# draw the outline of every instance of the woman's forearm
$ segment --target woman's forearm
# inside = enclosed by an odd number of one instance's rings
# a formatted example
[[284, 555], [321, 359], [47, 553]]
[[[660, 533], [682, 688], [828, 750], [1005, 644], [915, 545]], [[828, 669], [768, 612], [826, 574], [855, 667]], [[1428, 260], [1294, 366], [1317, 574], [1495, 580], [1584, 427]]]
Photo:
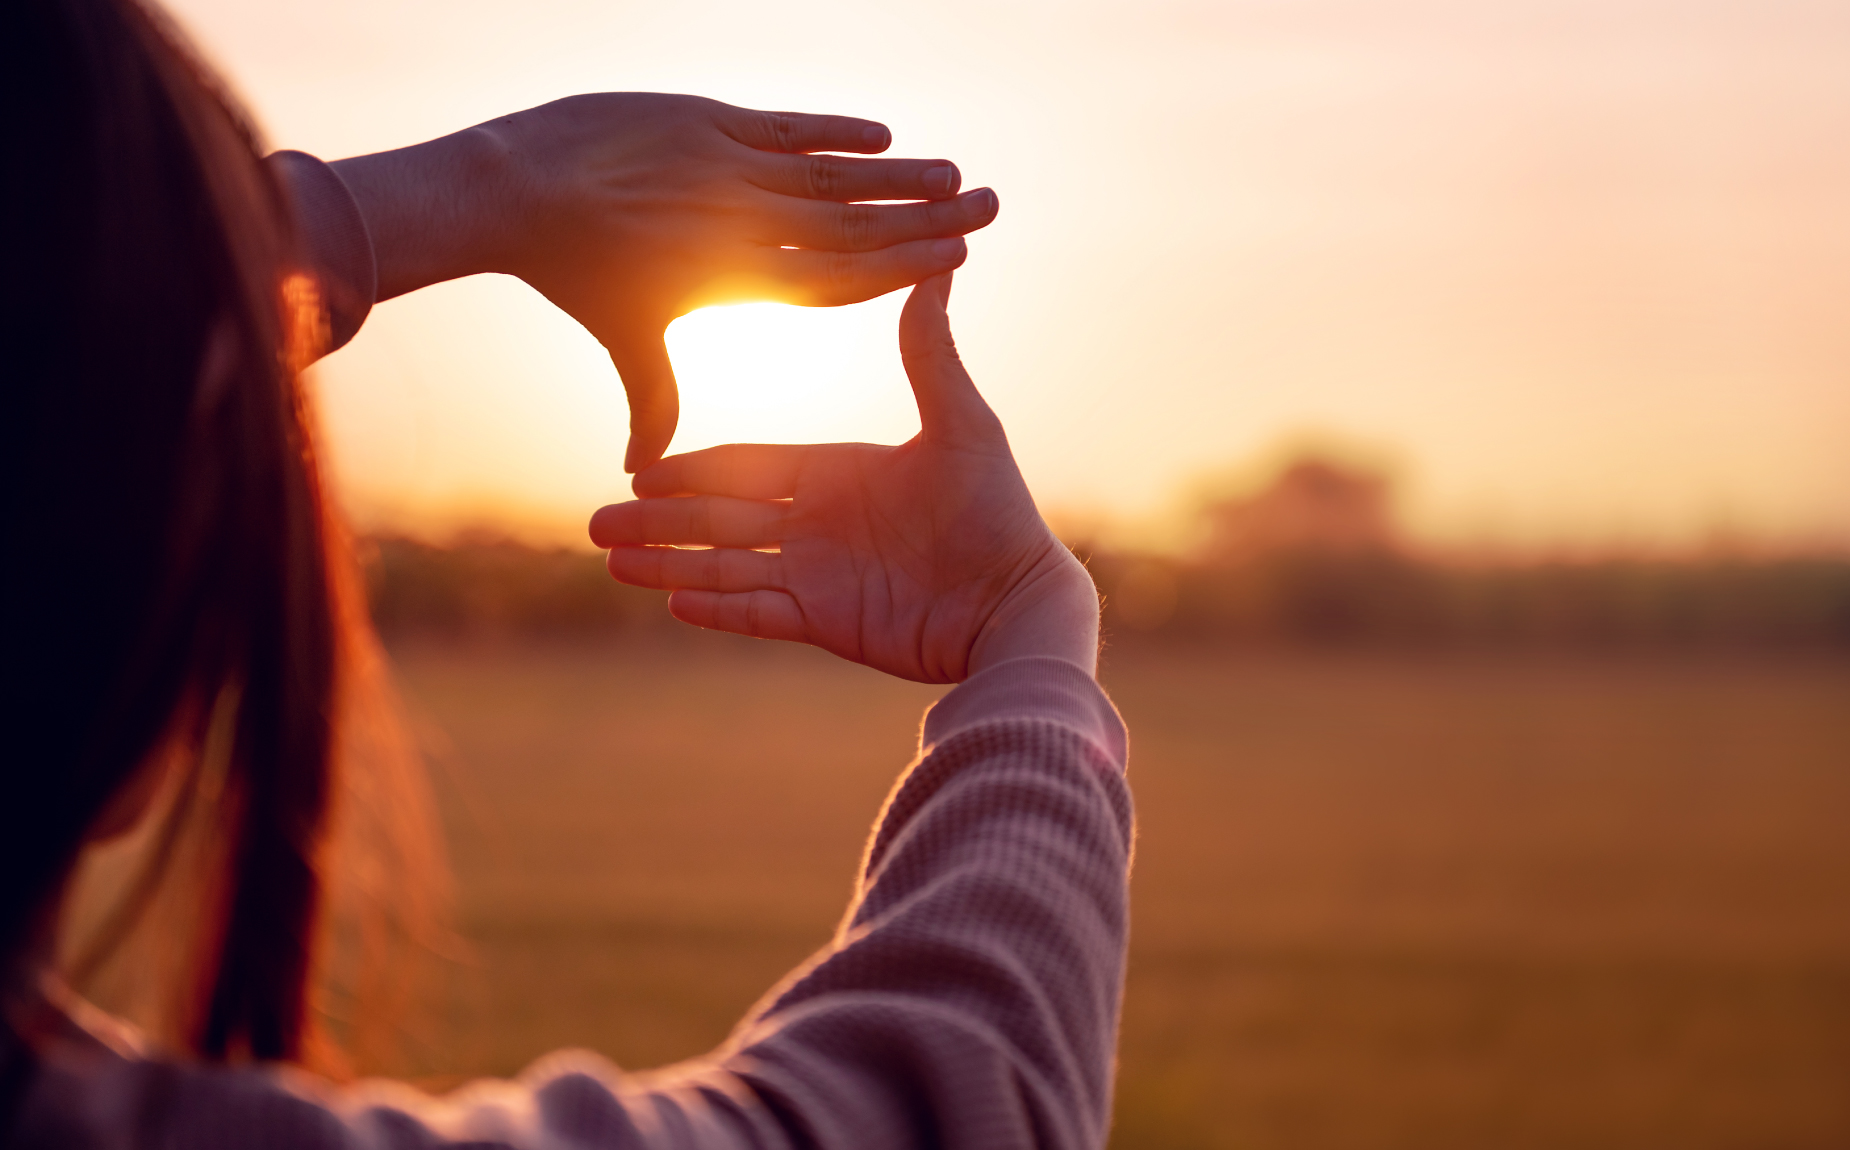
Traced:
[[1100, 1150], [1108, 1130], [1128, 923], [1127, 883], [1132, 827], [1124, 729], [1113, 707], [1090, 677], [1062, 658], [1033, 657], [995, 665], [946, 696], [926, 717], [922, 757], [894, 789], [869, 848], [856, 903], [833, 945], [737, 1034], [726, 1066], [785, 1114], [799, 1146]]

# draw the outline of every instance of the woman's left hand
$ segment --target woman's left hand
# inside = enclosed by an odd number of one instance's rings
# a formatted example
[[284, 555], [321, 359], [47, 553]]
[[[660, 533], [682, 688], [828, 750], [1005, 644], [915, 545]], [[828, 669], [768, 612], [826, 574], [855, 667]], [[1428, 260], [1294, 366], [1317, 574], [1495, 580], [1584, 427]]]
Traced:
[[608, 569], [621, 582], [672, 590], [669, 607], [677, 617], [699, 626], [812, 644], [896, 676], [927, 682], [957, 682], [994, 663], [1031, 654], [1058, 657], [1093, 672], [1098, 652], [1098, 599], [1089, 575], [1043, 522], [1014, 462], [1004, 431], [958, 359], [946, 317], [949, 276], [915, 287], [901, 318], [901, 352], [918, 401], [922, 431], [906, 444], [729, 445], [665, 459], [636, 475], [637, 501], [604, 507], [592, 517], [591, 539], [609, 550]]
[[872, 159], [807, 154], [821, 151], [877, 153], [889, 146], [890, 132], [880, 124], [850, 117], [762, 112], [691, 96], [608, 92], [573, 97], [500, 118], [422, 145], [336, 162], [373, 232], [382, 300], [444, 279], [490, 270], [518, 275], [585, 325], [607, 348], [629, 395], [632, 424], [625, 469], [635, 471], [661, 457], [678, 421], [678, 396], [662, 337], [671, 320], [699, 306], [728, 300], [765, 299], [828, 306], [865, 300], [956, 268], [967, 254], [961, 236], [994, 220], [999, 202], [987, 188], [959, 195], [960, 173], [948, 160]]

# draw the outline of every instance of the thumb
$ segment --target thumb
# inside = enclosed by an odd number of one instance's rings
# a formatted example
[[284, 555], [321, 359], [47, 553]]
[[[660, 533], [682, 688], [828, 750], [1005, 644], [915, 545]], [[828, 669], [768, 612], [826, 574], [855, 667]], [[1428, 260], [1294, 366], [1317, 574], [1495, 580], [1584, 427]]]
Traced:
[[948, 273], [922, 281], [912, 290], [901, 315], [899, 333], [901, 356], [919, 408], [922, 433], [928, 438], [980, 438], [999, 431], [999, 424], [961, 362], [951, 333], [946, 307], [953, 277]]
[[628, 398], [630, 413], [630, 434], [624, 462], [625, 472], [634, 473], [662, 458], [672, 439], [678, 422], [678, 393], [673, 369], [660, 331], [644, 331], [607, 345], [611, 359], [619, 373]]

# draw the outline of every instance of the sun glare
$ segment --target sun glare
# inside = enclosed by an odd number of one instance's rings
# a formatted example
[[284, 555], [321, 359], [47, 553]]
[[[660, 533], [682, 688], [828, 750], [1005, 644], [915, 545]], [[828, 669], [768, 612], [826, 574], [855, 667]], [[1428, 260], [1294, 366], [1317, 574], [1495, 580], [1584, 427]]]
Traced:
[[902, 441], [917, 429], [916, 413], [898, 356], [896, 328], [903, 292], [856, 306], [832, 309], [806, 308], [774, 303], [753, 303], [700, 309], [672, 323], [666, 337], [681, 392], [682, 417], [673, 450], [684, 451], [726, 442]]

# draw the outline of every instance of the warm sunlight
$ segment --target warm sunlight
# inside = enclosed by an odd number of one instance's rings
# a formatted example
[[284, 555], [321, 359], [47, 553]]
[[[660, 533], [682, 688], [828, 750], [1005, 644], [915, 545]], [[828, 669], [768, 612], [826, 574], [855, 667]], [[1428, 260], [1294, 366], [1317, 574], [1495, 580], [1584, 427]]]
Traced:
[[807, 308], [771, 302], [702, 308], [672, 323], [665, 337], [681, 389], [682, 415], [673, 450], [691, 450], [727, 442], [902, 441], [917, 430], [917, 415], [897, 352], [896, 329], [904, 292], [861, 305], [835, 309]]
[[[952, 308], [959, 344], [1001, 417], [1037, 496], [1116, 521], [1154, 524], [1184, 488], [1306, 428], [1389, 447], [1406, 460], [1409, 528], [1429, 542], [1596, 546], [1697, 542], [1724, 528], [1792, 545], [1850, 538], [1850, 458], [1839, 441], [1850, 412], [1842, 302], [1850, 291], [1850, 175], [1839, 141], [1850, 89], [1839, 5], [1809, 0], [1669, 6], [1643, 0], [1496, 5], [1407, 2], [1085, 4], [1051, 22], [1040, 5], [955, 3], [923, 26], [900, 10], [811, 0], [788, 9], [717, 0], [654, 8], [580, 0], [461, 6], [447, 0], [311, 5], [175, 0], [180, 15], [251, 101], [273, 144], [339, 157], [418, 140], [573, 91], [686, 90], [755, 107], [856, 113], [891, 123], [895, 155], [946, 156], [1003, 202], [997, 223], [973, 235]], [[584, 511], [622, 491], [623, 395], [597, 342], [527, 288], [505, 277], [477, 277], [383, 305], [357, 340], [321, 367], [344, 500], [362, 520], [425, 530], [433, 513], [580, 539]], [[677, 322], [668, 338], [684, 388], [678, 451], [732, 439], [903, 439], [913, 419], [893, 346], [899, 296], [840, 312], [754, 306], [707, 310]]]

